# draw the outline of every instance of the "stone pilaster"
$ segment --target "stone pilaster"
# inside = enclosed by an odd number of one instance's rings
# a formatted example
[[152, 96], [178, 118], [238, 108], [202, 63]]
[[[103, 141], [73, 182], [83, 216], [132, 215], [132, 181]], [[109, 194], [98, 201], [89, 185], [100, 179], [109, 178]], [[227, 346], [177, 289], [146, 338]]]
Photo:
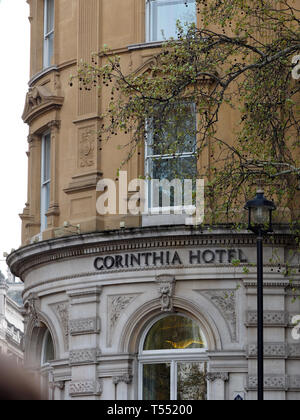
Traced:
[[77, 400], [82, 399], [99, 399], [102, 393], [103, 387], [102, 381], [98, 377], [97, 371], [98, 359], [101, 355], [101, 351], [99, 345], [99, 336], [101, 332], [101, 324], [99, 316], [99, 311], [101, 287], [91, 287], [73, 290], [68, 293], [70, 301], [70, 319], [69, 323], [70, 345], [70, 353], [71, 381], [69, 391], [70, 397]]

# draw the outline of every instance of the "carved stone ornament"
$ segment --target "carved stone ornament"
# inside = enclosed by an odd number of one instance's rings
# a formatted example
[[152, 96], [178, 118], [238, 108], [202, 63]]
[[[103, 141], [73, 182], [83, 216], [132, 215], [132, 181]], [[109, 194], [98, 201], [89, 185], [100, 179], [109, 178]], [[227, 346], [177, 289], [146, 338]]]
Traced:
[[108, 299], [108, 309], [109, 313], [108, 318], [109, 322], [108, 337], [108, 345], [111, 346], [111, 341], [113, 334], [114, 331], [118, 321], [122, 313], [132, 302], [138, 295], [139, 294], [129, 294], [127, 295], [121, 295], [109, 296]]
[[91, 364], [95, 364], [97, 363], [97, 359], [101, 356], [101, 352], [100, 349], [84, 349], [82, 350], [74, 350], [70, 351], [69, 360], [70, 360], [70, 364], [71, 366], [76, 365]]
[[[286, 312], [282, 311], [264, 311], [264, 325], [275, 327], [278, 326], [284, 327], [282, 326], [287, 326], [288, 322], [287, 317], [288, 319], [288, 315]], [[257, 325], [257, 312], [255, 311], [248, 311], [246, 316], [247, 322], [247, 326], [252, 326], [256, 327]]]
[[214, 381], [220, 380], [226, 382], [229, 380], [229, 373], [225, 372], [208, 372], [206, 376], [207, 380], [211, 382], [216, 382]]
[[289, 382], [289, 389], [292, 390], [299, 391], [300, 389], [300, 375], [293, 375], [295, 376], [291, 376], [288, 378]]
[[[274, 359], [287, 358], [288, 351], [286, 343], [264, 343], [264, 357], [267, 358]], [[257, 356], [257, 344], [250, 344], [248, 347], [248, 357], [251, 358], [256, 358]]]
[[125, 375], [118, 376], [114, 376], [113, 378], [113, 382], [116, 386], [117, 385], [120, 383], [124, 383], [128, 385], [132, 383], [133, 377], [131, 374], [123, 374]]
[[64, 390], [65, 386], [65, 382], [63, 381], [53, 381], [55, 382], [50, 382], [49, 385], [51, 389], [59, 388], [57, 389], [61, 390]]
[[156, 278], [156, 282], [158, 286], [158, 291], [160, 299], [161, 307], [161, 311], [164, 312], [173, 312], [174, 310], [173, 304], [173, 300], [175, 289], [176, 280], [174, 277], [170, 276], [162, 275], [164, 276], [157, 276]]
[[82, 380], [80, 381], [74, 381], [70, 383], [70, 385], [69, 392], [71, 396], [90, 396], [95, 395], [99, 396], [102, 394], [103, 390], [103, 384], [102, 380], [94, 381], [86, 380]]
[[64, 342], [66, 350], [68, 350], [69, 346], [69, 305], [67, 302], [63, 302], [55, 305], [54, 310], [61, 324], [64, 338]]
[[[288, 386], [288, 377], [284, 375], [265, 375], [264, 380], [264, 386], [265, 390], [287, 390]], [[257, 388], [258, 380], [257, 376], [248, 376], [247, 384], [247, 388], [250, 390], [256, 390]]]
[[93, 166], [95, 162], [95, 127], [87, 127], [79, 131], [79, 167], [82, 168], [87, 168]]
[[100, 333], [100, 319], [98, 318], [82, 318], [84, 319], [71, 320], [69, 326], [69, 330], [71, 335], [73, 336], [78, 335], [91, 334]]
[[233, 342], [237, 340], [237, 326], [236, 303], [236, 290], [214, 290], [212, 291], [207, 291], [203, 293], [205, 295], [211, 300], [220, 312], [226, 321], [229, 326]]
[[45, 112], [47, 112], [52, 109], [57, 109], [61, 108], [64, 100], [64, 98], [53, 94], [48, 87], [44, 86], [33, 86], [35, 87], [30, 87], [26, 97], [26, 100], [24, 110], [22, 117], [25, 123], [29, 124], [36, 118]]
[[30, 294], [24, 305], [25, 311], [26, 311], [26, 315], [29, 319], [33, 320], [33, 323], [34, 327], [39, 328], [41, 327], [41, 320], [38, 311], [39, 300], [36, 294]]

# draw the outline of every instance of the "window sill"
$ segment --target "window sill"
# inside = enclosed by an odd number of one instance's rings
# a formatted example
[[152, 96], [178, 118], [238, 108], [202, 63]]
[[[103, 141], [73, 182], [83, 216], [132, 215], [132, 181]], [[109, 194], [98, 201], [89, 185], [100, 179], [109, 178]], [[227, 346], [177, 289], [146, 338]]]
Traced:
[[41, 78], [48, 74], [49, 73], [53, 71], [57, 71], [58, 70], [57, 66], [53, 65], [52, 66], [44, 68], [44, 69], [34, 75], [29, 81], [29, 87], [30, 87], [34, 84]]
[[165, 41], [151, 41], [142, 43], [137, 44], [133, 44], [126, 47], [130, 51], [138, 50], [142, 49], [159, 48], [160, 48]]
[[[150, 210], [150, 214], [146, 214], [142, 216], [142, 227], [160, 226], [181, 225], [185, 225], [187, 222], [192, 216], [183, 212], [183, 214], [152, 214], [155, 213], [153, 211], [151, 215], [151, 208]], [[162, 209], [160, 209], [160, 213], [162, 213]]]

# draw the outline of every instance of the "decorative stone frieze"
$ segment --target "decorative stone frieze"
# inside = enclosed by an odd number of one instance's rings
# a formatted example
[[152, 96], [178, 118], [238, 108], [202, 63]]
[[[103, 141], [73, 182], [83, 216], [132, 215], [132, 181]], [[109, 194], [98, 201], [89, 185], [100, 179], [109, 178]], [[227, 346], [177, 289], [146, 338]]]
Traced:
[[160, 297], [161, 311], [164, 312], [173, 312], [174, 308], [173, 307], [173, 299], [175, 291], [175, 285], [176, 281], [174, 277], [165, 275], [163, 276], [157, 276], [156, 278], [156, 282], [158, 287], [159, 299]]
[[[272, 358], [278, 359], [283, 358], [283, 359], [287, 358], [288, 354], [288, 351], [286, 343], [264, 343], [264, 357], [274, 359]], [[248, 347], [248, 358], [256, 358], [257, 356], [257, 344], [250, 344]]]
[[96, 364], [98, 360], [98, 359], [101, 355], [101, 350], [99, 349], [83, 349], [81, 350], [71, 350], [69, 354], [69, 361], [71, 366], [75, 366], [89, 364]]
[[76, 397], [83, 396], [99, 396], [102, 394], [103, 390], [103, 384], [102, 380], [95, 381], [87, 380], [84, 380], [80, 381], [73, 381], [70, 383], [69, 390], [70, 396]]
[[81, 318], [83, 319], [71, 320], [69, 326], [70, 334], [73, 336], [78, 335], [91, 334], [100, 333], [100, 318]]
[[[289, 376], [281, 375], [266, 375], [264, 382], [265, 390], [274, 391], [300, 391], [300, 375], [293, 375]], [[253, 391], [257, 389], [257, 376], [248, 376], [247, 381], [247, 389]]]
[[290, 376], [288, 379], [289, 390], [294, 391], [299, 391], [300, 389], [300, 375], [296, 375], [294, 376]]
[[288, 344], [288, 358], [291, 359], [300, 359], [300, 343], [297, 343], [293, 344]]
[[[264, 314], [264, 325], [271, 327], [286, 327], [288, 323], [288, 315], [286, 312], [282, 311], [265, 311]], [[256, 327], [257, 325], [257, 312], [255, 311], [248, 311], [246, 315], [246, 325], [249, 327]]]
[[[286, 391], [288, 388], [288, 377], [284, 375], [265, 375], [264, 380], [264, 386], [265, 390], [274, 391]], [[250, 374], [247, 378], [247, 389], [252, 391], [257, 390], [258, 380], [257, 376], [250, 376]]]

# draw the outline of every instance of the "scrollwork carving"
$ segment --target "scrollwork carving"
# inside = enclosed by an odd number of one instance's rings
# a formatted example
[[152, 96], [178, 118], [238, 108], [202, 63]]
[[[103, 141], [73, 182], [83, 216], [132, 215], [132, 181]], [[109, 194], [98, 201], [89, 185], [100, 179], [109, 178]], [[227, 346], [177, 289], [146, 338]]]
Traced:
[[39, 304], [39, 300], [37, 295], [33, 294], [30, 294], [24, 305], [25, 310], [26, 312], [26, 316], [33, 321], [33, 323], [34, 327], [39, 328], [42, 326], [42, 322], [40, 317], [38, 308]]

